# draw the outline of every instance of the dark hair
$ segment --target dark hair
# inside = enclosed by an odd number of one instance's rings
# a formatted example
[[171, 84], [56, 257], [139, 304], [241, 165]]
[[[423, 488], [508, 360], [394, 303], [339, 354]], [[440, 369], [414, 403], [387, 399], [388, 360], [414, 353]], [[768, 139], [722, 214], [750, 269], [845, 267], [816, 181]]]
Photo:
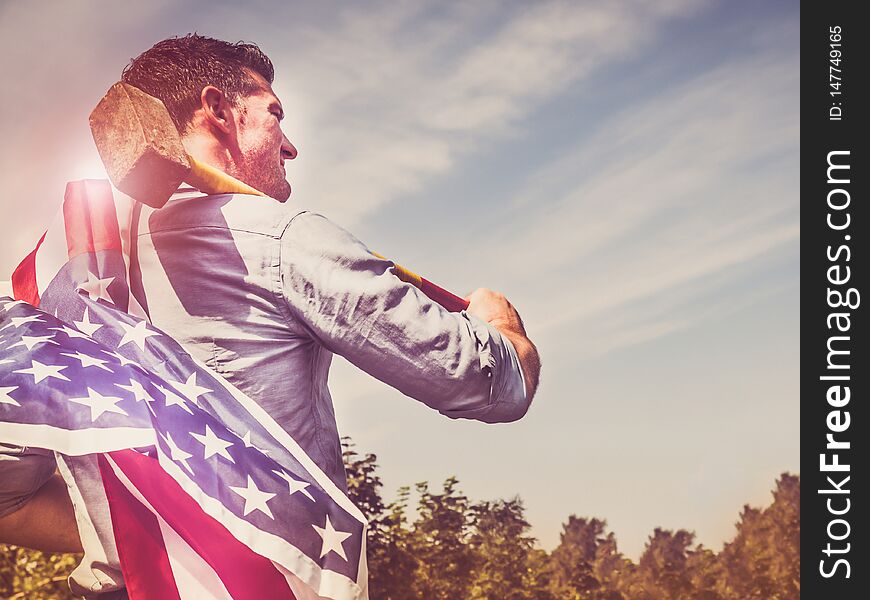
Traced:
[[242, 97], [258, 90], [260, 86], [251, 73], [259, 73], [270, 85], [274, 78], [274, 68], [272, 62], [255, 44], [241, 42], [231, 43], [193, 33], [182, 37], [174, 37], [160, 41], [131, 61], [122, 74], [122, 81], [162, 100], [179, 131], [183, 132], [200, 106], [200, 95], [203, 88], [210, 84], [221, 90], [230, 102], [235, 103]]

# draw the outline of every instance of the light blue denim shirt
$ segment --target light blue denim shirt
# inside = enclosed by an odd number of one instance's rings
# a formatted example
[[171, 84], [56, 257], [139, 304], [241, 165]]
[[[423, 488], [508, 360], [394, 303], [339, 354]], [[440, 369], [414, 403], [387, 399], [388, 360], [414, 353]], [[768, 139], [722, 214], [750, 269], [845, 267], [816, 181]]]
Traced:
[[451, 313], [393, 274], [393, 262], [375, 256], [359, 239], [320, 214], [296, 209], [267, 198], [245, 195], [207, 195], [181, 193], [159, 210], [144, 210], [139, 226], [138, 257], [150, 320], [261, 405], [288, 432], [339, 487], [346, 488], [339, 437], [327, 380], [332, 354], [338, 354], [371, 375], [449, 417], [492, 422], [514, 421], [524, 415], [528, 407], [522, 371], [513, 345], [493, 327], [466, 312]]

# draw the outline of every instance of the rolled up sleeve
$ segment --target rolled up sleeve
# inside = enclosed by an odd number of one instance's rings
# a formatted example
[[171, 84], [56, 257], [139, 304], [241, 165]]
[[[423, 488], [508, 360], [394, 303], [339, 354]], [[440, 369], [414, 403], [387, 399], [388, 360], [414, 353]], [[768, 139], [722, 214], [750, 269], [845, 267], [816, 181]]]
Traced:
[[486, 422], [507, 422], [521, 418], [528, 408], [525, 386], [517, 354], [511, 342], [493, 327], [467, 312], [451, 313], [424, 295], [418, 288], [401, 280], [392, 273], [393, 262], [373, 255], [365, 245], [348, 232], [319, 214], [303, 211], [292, 219], [282, 234], [279, 259], [280, 291], [289, 317], [299, 322], [328, 349], [380, 380], [449, 417], [473, 419]]
[[27, 448], [0, 444], [0, 518], [12, 513], [27, 503], [46, 482], [50, 479], [56, 468], [56, 463], [53, 453], [47, 450]]

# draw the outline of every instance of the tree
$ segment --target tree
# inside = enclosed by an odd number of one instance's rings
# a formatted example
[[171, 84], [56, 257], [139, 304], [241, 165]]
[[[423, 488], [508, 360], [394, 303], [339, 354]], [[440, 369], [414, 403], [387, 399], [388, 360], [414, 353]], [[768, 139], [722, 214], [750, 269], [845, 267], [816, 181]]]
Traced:
[[473, 556], [467, 544], [470, 532], [471, 520], [468, 498], [457, 489], [458, 481], [454, 476], [444, 481], [442, 493], [436, 495], [430, 491], [427, 482], [417, 483], [417, 490], [420, 495], [417, 518], [413, 528], [412, 547], [414, 554], [419, 562], [415, 574], [414, 588], [419, 598], [430, 600], [449, 600], [468, 597], [471, 581]]
[[399, 488], [397, 500], [388, 505], [385, 513], [379, 524], [377, 535], [381, 537], [376, 545], [368, 550], [370, 597], [388, 600], [416, 600], [413, 583], [418, 562], [413, 553], [411, 532], [407, 524], [406, 512], [408, 505], [410, 491], [408, 486]]
[[719, 586], [720, 593], [727, 598], [784, 600], [798, 599], [800, 595], [800, 478], [784, 472], [777, 482], [773, 493], [774, 503], [766, 509], [761, 510], [745, 506], [740, 516], [734, 541], [727, 543], [718, 557], [724, 568], [724, 576]]
[[500, 599], [509, 600], [522, 600], [543, 598], [546, 592], [538, 577], [531, 571], [533, 550], [535, 539], [526, 535], [530, 527], [524, 516], [522, 502], [518, 497], [511, 500], [484, 501], [472, 506], [473, 532], [469, 539], [469, 545], [474, 555], [475, 564], [469, 598], [476, 600]]
[[665, 600], [684, 598], [692, 598], [692, 580], [687, 568], [690, 554], [689, 548], [694, 540], [694, 534], [685, 530], [672, 531], [656, 528], [647, 543], [638, 565], [638, 576], [650, 598]]
[[587, 519], [571, 515], [564, 525], [559, 544], [550, 556], [550, 590], [557, 599], [581, 599], [590, 598], [592, 593], [597, 592], [601, 587], [601, 583], [596, 576], [594, 565], [599, 545], [605, 541], [604, 533], [606, 522], [597, 518]]
[[587, 597], [599, 600], [623, 600], [628, 597], [621, 590], [623, 580], [629, 580], [636, 568], [632, 561], [624, 557], [618, 550], [615, 535], [609, 531], [604, 538], [600, 540], [596, 548], [595, 559], [593, 565], [593, 573], [600, 586], [598, 590], [590, 593]]
[[359, 454], [355, 451], [355, 445], [349, 437], [345, 436], [341, 441], [343, 450], [342, 454], [347, 481], [348, 495], [353, 502], [363, 513], [367, 519], [377, 521], [383, 513], [385, 507], [380, 492], [382, 485], [380, 477], [375, 474], [377, 467], [377, 456], [371, 453], [367, 454], [363, 458], [359, 458]]

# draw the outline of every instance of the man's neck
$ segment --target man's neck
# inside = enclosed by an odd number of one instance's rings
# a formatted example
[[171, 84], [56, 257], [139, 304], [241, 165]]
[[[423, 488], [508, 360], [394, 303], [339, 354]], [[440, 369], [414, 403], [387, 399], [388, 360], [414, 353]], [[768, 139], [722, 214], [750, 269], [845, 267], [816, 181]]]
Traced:
[[213, 137], [201, 132], [194, 132], [184, 136], [182, 140], [186, 152], [192, 157], [198, 161], [216, 168], [224, 172], [228, 172], [231, 165], [231, 157], [229, 151], [224, 147], [216, 142]]

